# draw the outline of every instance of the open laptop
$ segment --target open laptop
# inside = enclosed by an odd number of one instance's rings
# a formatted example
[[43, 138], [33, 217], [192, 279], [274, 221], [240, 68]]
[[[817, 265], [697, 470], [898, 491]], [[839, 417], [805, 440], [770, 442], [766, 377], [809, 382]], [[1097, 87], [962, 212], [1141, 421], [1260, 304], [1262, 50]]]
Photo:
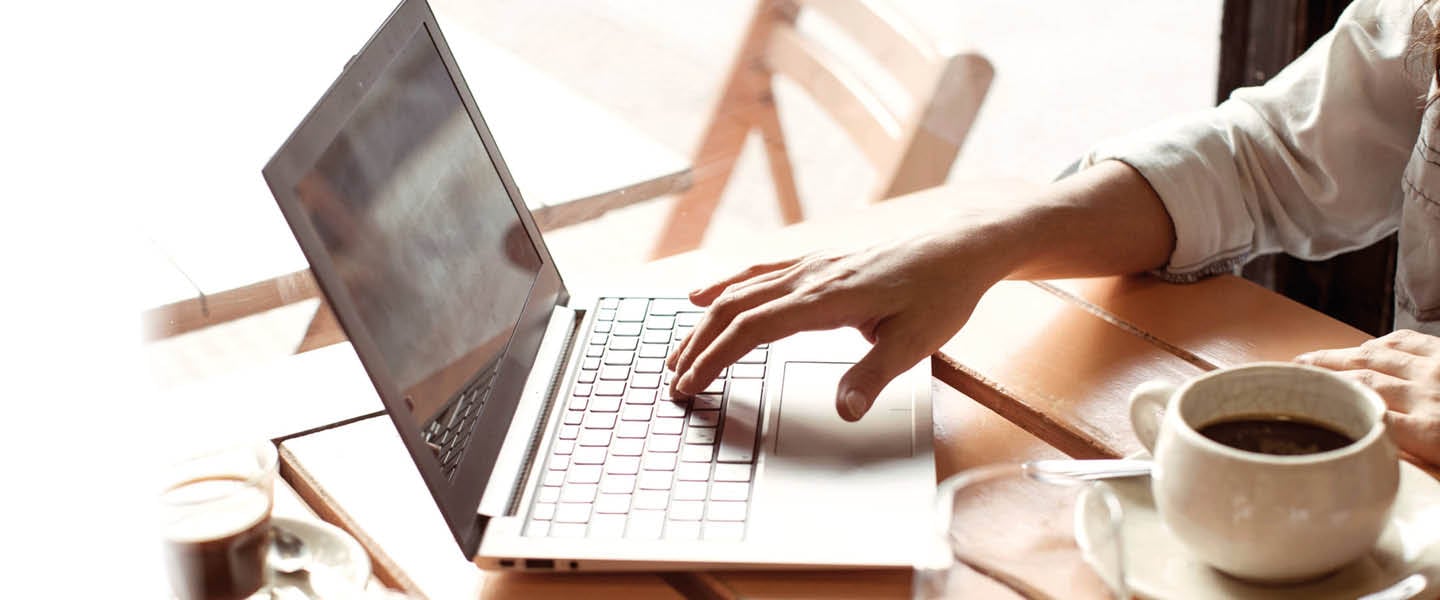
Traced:
[[700, 395], [671, 399], [663, 359], [704, 313], [681, 296], [620, 291], [586, 295], [567, 290], [425, 1], [406, 0], [393, 12], [266, 166], [263, 175], [465, 557], [487, 568], [559, 571], [871, 566], [906, 566], [928, 539], [935, 479], [928, 360], [896, 379], [859, 423], [844, 423], [833, 408], [838, 379], [868, 346], [851, 330], [802, 334], [754, 349]]

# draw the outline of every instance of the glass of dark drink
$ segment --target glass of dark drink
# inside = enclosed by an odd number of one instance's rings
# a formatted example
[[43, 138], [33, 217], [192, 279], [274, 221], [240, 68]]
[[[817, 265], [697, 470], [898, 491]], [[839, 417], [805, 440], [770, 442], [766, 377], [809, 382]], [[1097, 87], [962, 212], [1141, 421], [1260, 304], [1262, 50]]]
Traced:
[[160, 496], [162, 538], [172, 590], [180, 600], [239, 600], [253, 596], [265, 587], [265, 560], [270, 541], [270, 518], [277, 461], [276, 449], [268, 440], [221, 449], [195, 456], [174, 465], [169, 471]]

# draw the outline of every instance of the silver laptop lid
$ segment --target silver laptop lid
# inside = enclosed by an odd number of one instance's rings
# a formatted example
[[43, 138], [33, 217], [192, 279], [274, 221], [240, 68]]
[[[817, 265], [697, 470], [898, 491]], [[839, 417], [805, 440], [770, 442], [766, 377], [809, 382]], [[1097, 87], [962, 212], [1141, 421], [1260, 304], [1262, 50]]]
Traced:
[[364, 47], [263, 170], [265, 176], [320, 285], [357, 352], [452, 532], [467, 556], [474, 556], [487, 519], [475, 511], [495, 464], [553, 306], [567, 301], [567, 292], [425, 1], [405, 0]]

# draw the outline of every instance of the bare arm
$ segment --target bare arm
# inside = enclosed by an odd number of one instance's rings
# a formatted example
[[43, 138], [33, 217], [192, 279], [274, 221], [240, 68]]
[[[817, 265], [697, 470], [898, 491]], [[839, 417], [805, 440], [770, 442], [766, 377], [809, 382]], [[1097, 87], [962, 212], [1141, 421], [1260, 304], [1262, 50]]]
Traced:
[[1164, 206], [1144, 178], [1125, 164], [1111, 160], [1046, 187], [1030, 198], [1004, 198], [967, 211], [930, 233], [850, 253], [812, 256], [753, 267], [735, 276], [692, 293], [692, 302], [711, 309], [667, 360], [676, 373], [672, 391], [682, 396], [703, 389], [724, 368], [755, 346], [807, 330], [853, 326], [875, 345], [842, 379], [835, 399], [842, 418], [859, 420], [888, 381], [935, 351], [964, 325], [984, 291], [1003, 278], [1030, 279], [1131, 273], [1161, 267], [1174, 246], [1174, 230]]

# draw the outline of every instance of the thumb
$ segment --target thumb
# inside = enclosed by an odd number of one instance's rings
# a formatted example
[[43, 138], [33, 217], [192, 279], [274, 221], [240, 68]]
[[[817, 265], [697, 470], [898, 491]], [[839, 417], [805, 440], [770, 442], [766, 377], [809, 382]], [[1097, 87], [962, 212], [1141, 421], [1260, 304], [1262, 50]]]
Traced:
[[1391, 410], [1387, 412], [1386, 419], [1389, 435], [1399, 448], [1433, 465], [1440, 465], [1440, 419], [1423, 417]]
[[889, 382], [912, 367], [929, 353], [923, 351], [923, 345], [900, 342], [894, 334], [888, 336], [877, 336], [877, 342], [866, 355], [842, 376], [837, 391], [836, 404], [839, 415], [847, 421], [858, 421], [870, 409], [878, 395]]

